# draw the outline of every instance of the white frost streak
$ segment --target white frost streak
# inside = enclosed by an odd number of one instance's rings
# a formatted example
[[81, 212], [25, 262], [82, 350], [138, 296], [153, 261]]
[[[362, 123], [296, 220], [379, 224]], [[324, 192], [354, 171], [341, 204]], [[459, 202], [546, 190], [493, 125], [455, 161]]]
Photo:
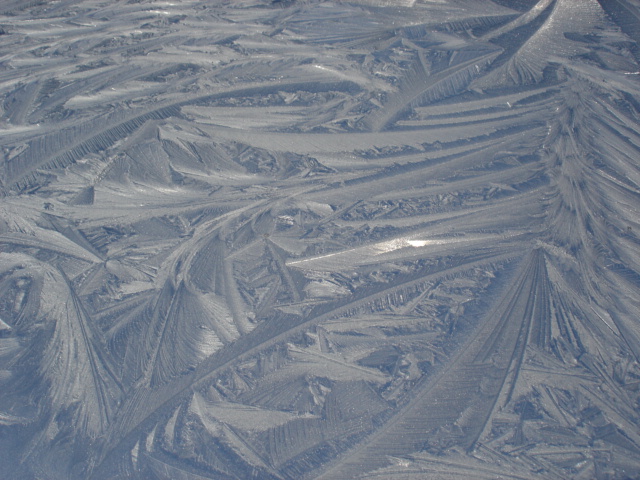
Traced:
[[[505, 236], [464, 236], [422, 240], [413, 238], [406, 238], [402, 237], [370, 245], [303, 259], [287, 261], [287, 265], [305, 268], [336, 268], [341, 269], [368, 263], [381, 261], [378, 256], [402, 250], [399, 257], [405, 256], [409, 257], [415, 254], [427, 255], [432, 252], [434, 247], [453, 248], [460, 244], [479, 243], [486, 243], [499, 240], [504, 240]], [[323, 261], [328, 259], [332, 260], [328, 263]]]

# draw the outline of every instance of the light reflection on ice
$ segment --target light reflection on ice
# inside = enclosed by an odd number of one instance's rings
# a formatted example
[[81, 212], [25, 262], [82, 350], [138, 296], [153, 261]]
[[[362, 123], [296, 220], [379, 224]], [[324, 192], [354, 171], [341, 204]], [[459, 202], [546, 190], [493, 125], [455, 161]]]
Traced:
[[[406, 237], [400, 237], [391, 240], [354, 248], [308, 258], [286, 261], [287, 265], [297, 265], [309, 263], [334, 257], [343, 258], [343, 261], [349, 263], [358, 263], [365, 262], [368, 257], [373, 257], [406, 249], [410, 250], [436, 246], [444, 246], [467, 242], [481, 242], [495, 240], [499, 236], [491, 235], [470, 235], [468, 236], [458, 236], [446, 238], [430, 239], [418, 239]], [[505, 238], [503, 235], [498, 238]]]

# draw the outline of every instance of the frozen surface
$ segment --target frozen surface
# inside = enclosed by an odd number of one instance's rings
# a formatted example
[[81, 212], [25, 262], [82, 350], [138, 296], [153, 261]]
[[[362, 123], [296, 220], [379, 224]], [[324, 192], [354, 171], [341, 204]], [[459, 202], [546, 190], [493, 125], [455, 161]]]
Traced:
[[0, 477], [16, 479], [240, 479], [640, 479], [640, 45], [639, 0], [193, 1], [3, 0], [0, 11]]

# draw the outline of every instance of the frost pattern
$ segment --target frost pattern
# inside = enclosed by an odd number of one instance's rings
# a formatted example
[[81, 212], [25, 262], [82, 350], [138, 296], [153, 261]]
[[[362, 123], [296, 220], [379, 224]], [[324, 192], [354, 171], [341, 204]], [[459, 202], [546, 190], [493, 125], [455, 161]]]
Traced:
[[381, 1], [104, 2], [63, 0], [57, 3], [8, 1], [0, 9], [0, 127], [3, 137], [0, 176], [0, 442], [5, 473], [13, 478], [188, 479], [634, 478], [640, 475], [640, 327], [640, 219], [640, 86], [640, 10], [634, 0], [505, 0]]

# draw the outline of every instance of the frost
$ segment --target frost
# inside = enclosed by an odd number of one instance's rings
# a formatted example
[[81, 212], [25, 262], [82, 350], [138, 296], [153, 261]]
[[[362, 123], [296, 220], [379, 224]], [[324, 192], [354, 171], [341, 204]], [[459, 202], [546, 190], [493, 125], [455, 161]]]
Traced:
[[57, 2], [3, 2], [0, 30], [0, 444], [6, 478], [171, 479], [520, 478], [615, 479], [640, 477], [640, 328], [640, 220], [640, 87], [640, 12], [636, 0], [375, 0], [194, 2], [65, 0]]

